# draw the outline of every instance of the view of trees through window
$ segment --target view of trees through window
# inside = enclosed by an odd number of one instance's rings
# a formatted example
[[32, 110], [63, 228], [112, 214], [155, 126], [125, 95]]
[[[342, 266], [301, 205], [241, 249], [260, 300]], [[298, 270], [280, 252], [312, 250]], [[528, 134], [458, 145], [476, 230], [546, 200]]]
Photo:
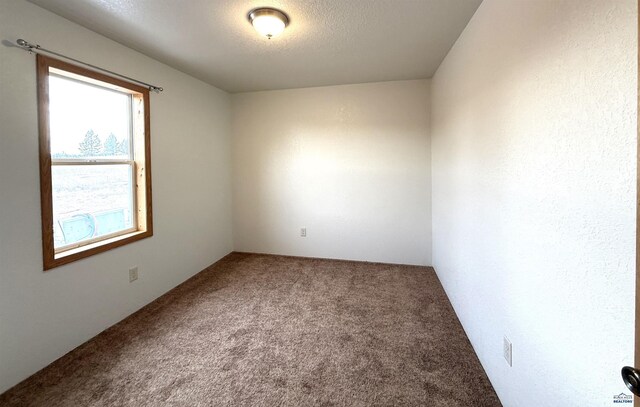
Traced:
[[56, 75], [50, 75], [50, 130], [52, 169], [52, 191], [54, 242], [56, 248], [68, 246], [133, 228], [135, 220], [133, 216], [134, 196], [132, 151], [130, 151], [131, 113], [131, 97], [124, 93]]
[[128, 139], [124, 139], [118, 140], [114, 133], [110, 133], [103, 142], [99, 134], [96, 133], [93, 129], [89, 129], [85, 134], [84, 139], [78, 143], [78, 154], [68, 153], [64, 151], [55, 153], [53, 154], [53, 158], [80, 158], [84, 157], [115, 156], [129, 156], [129, 150], [130, 148]]

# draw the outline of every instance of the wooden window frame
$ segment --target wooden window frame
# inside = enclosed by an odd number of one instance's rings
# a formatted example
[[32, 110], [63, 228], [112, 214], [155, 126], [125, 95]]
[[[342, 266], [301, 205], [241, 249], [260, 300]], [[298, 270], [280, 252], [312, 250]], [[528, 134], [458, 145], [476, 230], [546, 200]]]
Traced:
[[[56, 59], [39, 54], [36, 56], [37, 74], [37, 87], [41, 202], [43, 264], [45, 271], [152, 236], [153, 230], [151, 173], [149, 89], [106, 75]], [[128, 93], [142, 105], [144, 111], [140, 118], [134, 121], [132, 138], [135, 181], [134, 186], [135, 231], [127, 230], [115, 236], [109, 235], [102, 239], [56, 253], [54, 242], [52, 181], [52, 160], [50, 148], [49, 85], [50, 68], [81, 77], [87, 82]]]

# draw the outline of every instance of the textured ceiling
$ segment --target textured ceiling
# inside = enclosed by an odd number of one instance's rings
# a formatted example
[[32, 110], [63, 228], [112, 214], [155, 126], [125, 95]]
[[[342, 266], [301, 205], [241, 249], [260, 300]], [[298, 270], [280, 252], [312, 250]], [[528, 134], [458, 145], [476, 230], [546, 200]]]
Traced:
[[[29, 0], [40, 6], [167, 64], [229, 92], [250, 91], [423, 78], [431, 77], [479, 5], [482, 0], [250, 0], [246, 1], [224, 0]], [[246, 19], [247, 11], [260, 6], [272, 6], [285, 11], [292, 21], [282, 35], [271, 40], [260, 37]]]

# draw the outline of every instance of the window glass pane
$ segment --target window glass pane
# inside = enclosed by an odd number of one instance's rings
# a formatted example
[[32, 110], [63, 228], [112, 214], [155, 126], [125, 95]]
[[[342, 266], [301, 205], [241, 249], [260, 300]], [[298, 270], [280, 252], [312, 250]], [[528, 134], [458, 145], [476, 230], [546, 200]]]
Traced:
[[130, 118], [131, 113], [130, 100], [130, 95], [55, 75], [49, 75], [49, 81], [50, 137], [52, 158], [57, 159], [83, 159], [87, 158], [98, 159], [126, 158], [130, 157]]
[[110, 234], [132, 228], [134, 223], [133, 214], [133, 203], [132, 166], [127, 164], [119, 165], [52, 165], [52, 192], [53, 202], [54, 244], [56, 248]]

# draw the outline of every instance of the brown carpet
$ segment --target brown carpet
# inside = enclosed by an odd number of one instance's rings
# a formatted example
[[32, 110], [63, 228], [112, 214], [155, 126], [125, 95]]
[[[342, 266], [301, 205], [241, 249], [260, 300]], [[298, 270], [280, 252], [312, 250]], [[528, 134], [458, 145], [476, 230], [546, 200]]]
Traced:
[[0, 396], [0, 405], [8, 406], [500, 406], [499, 401], [455, 315], [432, 268], [233, 253], [123, 321], [112, 327]]

